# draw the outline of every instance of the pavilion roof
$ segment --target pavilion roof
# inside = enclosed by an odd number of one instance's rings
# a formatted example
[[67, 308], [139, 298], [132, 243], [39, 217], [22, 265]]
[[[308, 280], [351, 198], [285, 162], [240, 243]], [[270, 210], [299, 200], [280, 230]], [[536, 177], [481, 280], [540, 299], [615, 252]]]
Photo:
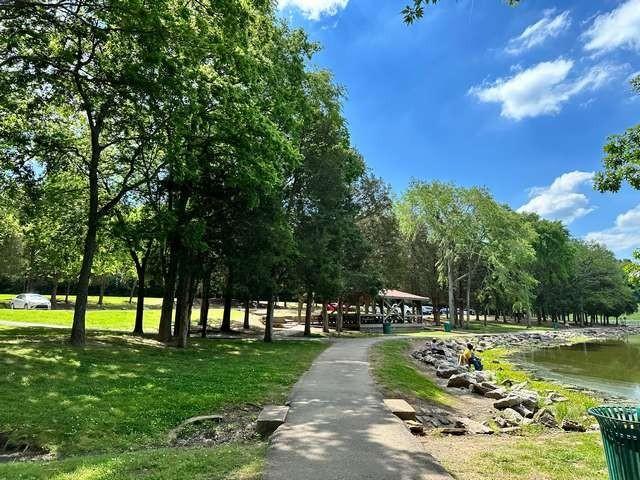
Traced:
[[417, 301], [430, 301], [429, 297], [424, 297], [401, 291], [392, 289], [385, 290], [381, 290], [378, 295], [383, 298], [396, 300]]

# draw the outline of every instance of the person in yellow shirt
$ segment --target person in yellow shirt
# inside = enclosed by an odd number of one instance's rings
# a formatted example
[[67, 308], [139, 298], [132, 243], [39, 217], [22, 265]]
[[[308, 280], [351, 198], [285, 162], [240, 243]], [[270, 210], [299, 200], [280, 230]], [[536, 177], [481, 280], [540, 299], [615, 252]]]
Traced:
[[468, 343], [466, 348], [463, 352], [460, 357], [460, 364], [466, 366], [470, 366], [472, 363], [472, 359], [474, 355], [473, 348], [474, 348], [472, 344]]

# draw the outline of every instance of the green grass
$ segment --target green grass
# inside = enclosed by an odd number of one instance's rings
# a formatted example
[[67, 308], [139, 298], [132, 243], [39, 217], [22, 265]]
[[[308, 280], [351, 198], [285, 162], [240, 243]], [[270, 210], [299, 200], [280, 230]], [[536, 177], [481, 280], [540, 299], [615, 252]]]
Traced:
[[[60, 326], [71, 327], [73, 316], [73, 310], [20, 310], [0, 309], [0, 321]], [[88, 310], [86, 314], [86, 329], [101, 330], [132, 331], [134, 326], [135, 316], [135, 310]], [[153, 333], [157, 331], [160, 315], [160, 310], [146, 310], [144, 314], [144, 328], [145, 332]], [[223, 309], [211, 308], [209, 318], [212, 326], [222, 319]], [[243, 311], [232, 309], [231, 313], [232, 321], [242, 322], [244, 315]], [[199, 317], [199, 311], [195, 308], [192, 313], [192, 318], [195, 322]]]
[[114, 455], [106, 455], [75, 457], [59, 461], [0, 464], [0, 479], [25, 480], [119, 480], [124, 479], [169, 480], [186, 478], [192, 480], [256, 480], [260, 478], [264, 462], [265, 444], [260, 442], [245, 444], [233, 444], [210, 448], [193, 448], [157, 449]]
[[371, 360], [375, 380], [386, 389], [403, 396], [431, 401], [442, 404], [447, 404], [451, 403], [451, 397], [436, 384], [421, 373], [412, 363], [408, 357], [408, 350], [411, 344], [409, 340], [390, 340], [373, 345], [370, 361]]
[[[482, 322], [471, 321], [468, 328], [460, 329], [455, 329], [451, 334], [480, 334], [503, 333], [511, 333], [524, 332], [538, 330], [550, 330], [551, 328], [547, 326], [539, 326], [535, 323], [529, 328], [524, 324], [519, 324], [496, 322], [487, 322], [487, 326]], [[399, 335], [410, 337], [418, 337], [416, 338], [444, 335], [443, 326], [438, 330], [428, 330], [416, 332], [404, 333]]]
[[455, 449], [443, 461], [445, 467], [458, 478], [469, 480], [585, 480], [604, 480], [608, 477], [599, 433], [586, 433], [584, 434], [561, 434], [536, 438], [515, 437], [503, 443], [496, 440], [486, 439], [481, 450], [475, 448], [470, 452], [461, 452]]
[[86, 348], [75, 348], [68, 345], [66, 332], [51, 329], [17, 328], [0, 330], [0, 417], [0, 432], [10, 432], [11, 439], [41, 445], [61, 456], [104, 453], [160, 447], [165, 444], [167, 432], [185, 419], [195, 415], [208, 414], [249, 403], [259, 404], [283, 402], [290, 388], [326, 344], [322, 342], [276, 342], [271, 344], [250, 340], [226, 341], [193, 339], [188, 349], [167, 348], [153, 340], [98, 332], [90, 333]]
[[514, 351], [504, 348], [495, 348], [482, 352], [481, 356], [485, 369], [494, 371], [498, 382], [508, 379], [518, 382], [528, 382], [528, 388], [538, 392], [543, 399], [549, 391], [555, 391], [566, 397], [569, 401], [554, 404], [550, 407], [554, 412], [559, 422], [566, 418], [585, 424], [595, 423], [593, 419], [586, 413], [587, 409], [600, 404], [596, 399], [586, 394], [565, 388], [558, 384], [543, 380], [535, 380], [526, 372], [519, 369], [509, 361], [509, 356]]

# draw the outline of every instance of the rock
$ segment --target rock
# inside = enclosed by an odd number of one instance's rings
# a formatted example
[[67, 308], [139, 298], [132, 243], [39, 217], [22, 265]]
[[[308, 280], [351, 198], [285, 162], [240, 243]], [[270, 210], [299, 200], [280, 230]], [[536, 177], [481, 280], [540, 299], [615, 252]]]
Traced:
[[534, 422], [538, 423], [548, 428], [557, 428], [558, 424], [556, 419], [554, 415], [550, 410], [546, 408], [541, 408], [533, 417]]
[[424, 433], [424, 427], [422, 423], [412, 420], [407, 420], [404, 422], [412, 434], [421, 435], [425, 434]]
[[497, 416], [492, 420], [501, 428], [505, 428], [509, 426], [509, 422], [503, 417], [501, 416]]
[[513, 395], [508, 395], [507, 397], [497, 400], [493, 403], [493, 407], [498, 410], [502, 410], [521, 404], [523, 400], [521, 397]]
[[498, 400], [504, 399], [507, 395], [505, 390], [501, 388], [500, 388], [493, 390], [489, 391], [484, 394], [485, 397], [493, 399]]
[[550, 403], [554, 403], [565, 402], [569, 400], [565, 397], [556, 392], [550, 392], [548, 395], [546, 400]]
[[514, 426], [519, 425], [523, 422], [524, 418], [520, 413], [515, 410], [511, 408], [507, 408], [501, 412], [501, 416], [506, 420], [509, 425]]
[[493, 389], [485, 387], [481, 384], [475, 383], [471, 383], [469, 387], [471, 391], [480, 395], [487, 395], [485, 394], [489, 392]]
[[493, 383], [492, 383], [488, 381], [484, 381], [486, 382], [482, 382], [481, 385], [486, 388], [490, 391], [497, 390], [499, 387]]
[[562, 421], [561, 427], [564, 431], [573, 432], [584, 432], [586, 431], [586, 427], [574, 421], [568, 420], [566, 419]]
[[522, 399], [522, 404], [528, 409], [534, 411], [534, 412], [538, 410], [538, 405], [539, 395], [535, 392], [528, 390], [522, 389], [512, 393]]
[[513, 407], [514, 410], [520, 414], [525, 418], [533, 418], [534, 414], [534, 412], [533, 411], [528, 409], [524, 404], [520, 404]]
[[467, 432], [465, 428], [454, 428], [449, 427], [447, 428], [443, 428], [441, 431], [442, 434], [449, 435], [457, 435], [455, 436], [465, 435]]
[[489, 381], [489, 377], [487, 373], [483, 371], [476, 371], [472, 373], [474, 378], [476, 383], [481, 383]]
[[518, 431], [522, 428], [518, 426], [515, 426], [511, 427], [502, 428], [500, 433], [511, 433], [517, 431]]
[[441, 378], [449, 378], [454, 375], [462, 373], [460, 367], [454, 366], [450, 364], [444, 364], [439, 366], [436, 372], [436, 375]]
[[452, 375], [449, 379], [447, 383], [447, 387], [452, 388], [465, 388], [469, 386], [472, 380], [471, 375], [467, 373], [458, 374]]
[[513, 381], [510, 379], [504, 379], [500, 384], [507, 387], [512, 387], [513, 385]]
[[394, 415], [403, 420], [415, 420], [416, 416], [415, 409], [403, 399], [384, 399], [383, 401], [385, 405]]
[[475, 434], [492, 434], [495, 432], [491, 428], [468, 418], [463, 418], [459, 421], [465, 425], [463, 426], [467, 429], [468, 433]]
[[286, 422], [286, 420], [289, 410], [288, 406], [267, 405], [263, 408], [258, 417], [257, 422], [257, 431], [263, 436], [268, 436], [276, 430], [281, 425]]

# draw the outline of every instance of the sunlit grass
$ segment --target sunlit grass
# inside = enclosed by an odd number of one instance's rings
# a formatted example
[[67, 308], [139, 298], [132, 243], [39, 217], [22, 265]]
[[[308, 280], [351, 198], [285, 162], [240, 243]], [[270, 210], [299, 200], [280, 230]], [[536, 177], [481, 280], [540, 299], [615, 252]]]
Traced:
[[446, 404], [451, 403], [451, 397], [436, 384], [420, 372], [411, 362], [407, 355], [410, 344], [410, 340], [391, 340], [372, 346], [371, 359], [373, 373], [376, 381], [389, 391], [405, 396]]
[[250, 340], [229, 341], [193, 339], [188, 349], [168, 348], [150, 339], [100, 333], [89, 334], [87, 347], [75, 348], [68, 345], [66, 332], [33, 328], [0, 329], [0, 425], [0, 432], [11, 432], [12, 439], [41, 445], [61, 455], [107, 452], [161, 446], [169, 430], [185, 419], [195, 415], [208, 414], [245, 404], [282, 403], [291, 387], [325, 345], [322, 341], [264, 343]]

